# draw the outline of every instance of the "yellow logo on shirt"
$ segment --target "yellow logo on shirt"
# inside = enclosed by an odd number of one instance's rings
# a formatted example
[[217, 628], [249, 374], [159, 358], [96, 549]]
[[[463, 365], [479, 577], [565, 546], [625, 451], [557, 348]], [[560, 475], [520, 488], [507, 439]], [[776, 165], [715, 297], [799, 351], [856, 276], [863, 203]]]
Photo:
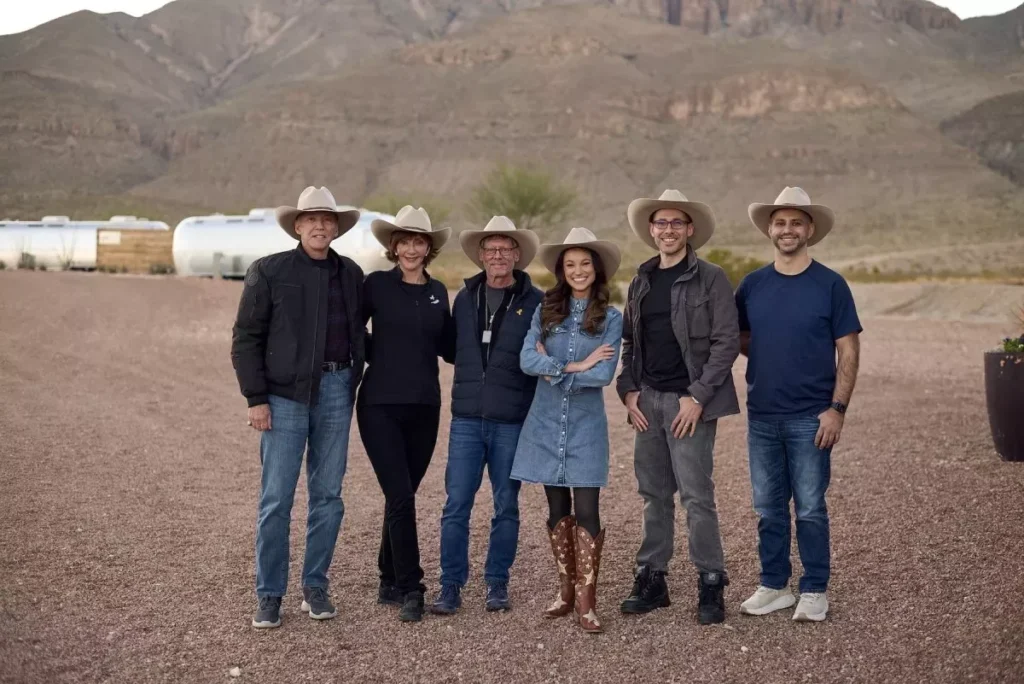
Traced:
[[517, 315], [521, 315], [523, 311], [523, 309], [521, 308], [517, 310]]

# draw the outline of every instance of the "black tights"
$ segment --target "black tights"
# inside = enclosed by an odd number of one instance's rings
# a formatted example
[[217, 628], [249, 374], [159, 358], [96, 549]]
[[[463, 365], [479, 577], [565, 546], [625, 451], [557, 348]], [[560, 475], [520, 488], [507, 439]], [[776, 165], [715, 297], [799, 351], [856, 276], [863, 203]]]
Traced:
[[573, 514], [573, 508], [575, 508], [575, 515], [578, 525], [583, 527], [592, 537], [596, 537], [600, 531], [599, 506], [599, 498], [600, 488], [594, 487], [577, 487], [576, 488], [544, 486], [549, 506], [549, 529], [553, 529], [560, 519]]

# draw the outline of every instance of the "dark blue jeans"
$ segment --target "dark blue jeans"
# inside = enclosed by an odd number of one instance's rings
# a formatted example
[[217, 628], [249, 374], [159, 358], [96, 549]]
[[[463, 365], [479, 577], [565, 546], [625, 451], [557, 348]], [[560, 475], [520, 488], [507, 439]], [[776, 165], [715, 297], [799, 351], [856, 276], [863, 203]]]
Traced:
[[748, 431], [749, 458], [754, 507], [759, 517], [758, 530], [762, 585], [776, 590], [787, 587], [792, 571], [790, 557], [791, 536], [790, 519], [790, 499], [794, 501], [798, 547], [804, 572], [799, 584], [800, 592], [826, 592], [830, 574], [829, 521], [825, 498], [830, 479], [830, 461], [831, 449], [821, 450], [813, 442], [820, 424], [816, 417], [805, 417], [776, 422], [749, 420]]
[[447, 498], [441, 520], [441, 584], [465, 585], [468, 579], [469, 567], [468, 553], [471, 512], [476, 495], [481, 485], [485, 464], [490, 478], [494, 508], [484, 575], [487, 582], [506, 582], [517, 551], [519, 526], [518, 496], [521, 482], [509, 478], [522, 425], [497, 422], [478, 418], [453, 417], [451, 422], [448, 459], [445, 476]]
[[351, 369], [324, 374], [321, 380], [318, 405], [311, 408], [302, 403], [271, 395], [269, 399], [271, 418], [271, 429], [262, 433], [261, 446], [262, 478], [256, 537], [256, 588], [258, 596], [284, 596], [287, 587], [289, 563], [289, 536], [292, 504], [304, 454], [307, 461], [308, 510], [305, 555], [302, 578], [302, 587], [328, 587], [328, 573], [344, 511], [341, 492], [346, 467], [352, 412]]

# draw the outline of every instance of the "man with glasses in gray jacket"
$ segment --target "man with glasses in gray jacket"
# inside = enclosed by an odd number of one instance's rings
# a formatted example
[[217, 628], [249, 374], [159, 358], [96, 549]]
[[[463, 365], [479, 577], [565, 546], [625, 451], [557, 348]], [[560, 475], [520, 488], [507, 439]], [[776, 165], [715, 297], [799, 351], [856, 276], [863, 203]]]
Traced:
[[634, 461], [639, 490], [644, 501], [642, 542], [637, 555], [634, 587], [620, 609], [627, 614], [645, 613], [671, 604], [665, 578], [674, 549], [674, 496], [677, 490], [687, 513], [690, 559], [698, 571], [698, 619], [701, 624], [721, 623], [725, 620], [724, 589], [728, 583], [712, 478], [717, 419], [740, 413], [731, 370], [740, 350], [738, 319], [732, 289], [722, 268], [697, 258], [695, 251], [709, 240], [715, 229], [714, 213], [707, 205], [690, 201], [677, 190], [666, 190], [659, 199], [636, 199], [626, 211], [633, 231], [659, 254], [641, 265], [630, 285], [624, 315], [621, 371], [616, 388], [627, 408], [629, 421], [635, 431]]

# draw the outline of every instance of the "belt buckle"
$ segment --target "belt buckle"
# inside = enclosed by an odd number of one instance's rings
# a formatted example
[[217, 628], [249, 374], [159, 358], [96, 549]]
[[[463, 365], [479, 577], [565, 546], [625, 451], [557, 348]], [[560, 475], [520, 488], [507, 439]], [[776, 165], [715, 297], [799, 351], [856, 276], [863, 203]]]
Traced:
[[322, 370], [326, 372], [334, 372], [338, 370], [338, 362], [324, 362], [322, 365]]

